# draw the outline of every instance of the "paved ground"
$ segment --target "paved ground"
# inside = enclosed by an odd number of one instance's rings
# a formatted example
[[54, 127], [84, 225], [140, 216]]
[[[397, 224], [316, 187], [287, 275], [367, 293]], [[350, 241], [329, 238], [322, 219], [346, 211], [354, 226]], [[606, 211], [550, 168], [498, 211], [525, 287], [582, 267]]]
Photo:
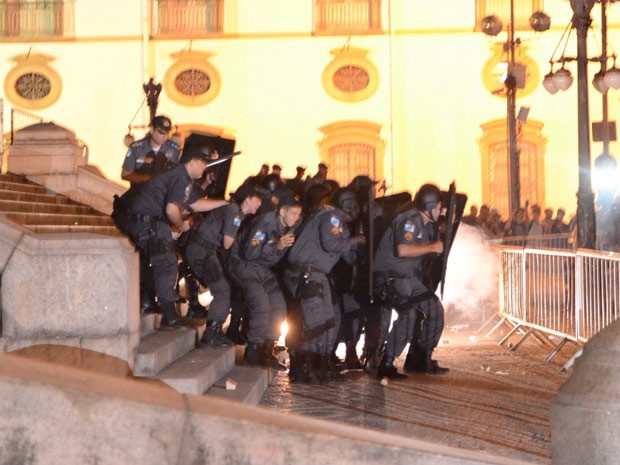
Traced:
[[318, 417], [458, 447], [482, 451], [541, 464], [551, 464], [550, 421], [550, 404], [558, 389], [571, 374], [560, 372], [561, 368], [577, 349], [569, 343], [551, 363], [544, 363], [544, 358], [552, 349], [530, 337], [515, 353], [497, 344], [505, 330], [499, 330], [488, 339], [467, 328], [447, 328], [436, 354], [442, 365], [450, 367], [450, 372], [444, 376], [412, 374], [404, 381], [392, 381], [385, 388], [373, 377], [363, 372], [349, 372], [344, 382], [315, 386], [290, 384], [285, 374], [278, 374], [263, 397], [261, 404], [279, 411]]

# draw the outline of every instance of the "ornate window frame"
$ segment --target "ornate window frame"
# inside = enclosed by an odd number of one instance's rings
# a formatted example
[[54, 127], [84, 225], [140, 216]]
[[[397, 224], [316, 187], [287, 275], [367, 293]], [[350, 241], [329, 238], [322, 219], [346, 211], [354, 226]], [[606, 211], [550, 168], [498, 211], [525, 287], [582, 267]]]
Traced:
[[[374, 160], [370, 160], [374, 166], [374, 176], [375, 180], [382, 180], [384, 175], [383, 168], [385, 153], [386, 141], [381, 138], [380, 134], [382, 126], [373, 122], [350, 120], [352, 121], [341, 121], [325, 125], [318, 129], [323, 133], [323, 138], [317, 143], [319, 151], [320, 161], [334, 168], [330, 155], [335, 147], [348, 144], [359, 144], [368, 146], [374, 148]], [[348, 173], [352, 179], [355, 175], [368, 175], [372, 173]]]
[[[21, 108], [32, 110], [37, 110], [46, 108], [54, 104], [59, 98], [62, 92], [62, 81], [58, 72], [48, 64], [56, 58], [48, 55], [37, 53], [31, 53], [16, 56], [11, 59], [17, 64], [7, 74], [4, 81], [4, 91], [6, 96], [12, 104]], [[50, 91], [46, 96], [36, 99], [28, 99], [19, 94], [16, 88], [18, 80], [24, 76], [32, 73], [39, 74], [46, 78], [50, 84]]]
[[[380, 80], [380, 75], [378, 69], [371, 61], [366, 58], [368, 50], [357, 48], [348, 47], [343, 49], [335, 49], [330, 52], [334, 57], [333, 59], [325, 68], [322, 75], [322, 84], [326, 92], [332, 97], [338, 100], [351, 103], [363, 101], [374, 95], [378, 88]], [[344, 91], [337, 87], [334, 81], [334, 76], [342, 67], [355, 66], [362, 69], [367, 73], [369, 78], [368, 85], [364, 88], [358, 91], [349, 92]]]
[[[178, 52], [171, 55], [177, 61], [166, 71], [163, 81], [164, 90], [171, 100], [179, 104], [187, 106], [200, 106], [208, 104], [216, 98], [220, 92], [222, 83], [220, 75], [216, 68], [208, 61], [213, 54], [208, 52], [194, 51], [188, 51], [186, 52]], [[208, 75], [210, 82], [210, 87], [205, 93], [195, 96], [187, 95], [179, 91], [175, 85], [175, 81], [178, 75], [186, 71], [197, 70]]]
[[[502, 118], [486, 122], [480, 125], [484, 135], [478, 140], [481, 157], [482, 203], [495, 207], [507, 219], [510, 215], [509, 207], [508, 176], [508, 149], [506, 119]], [[546, 204], [545, 179], [545, 156], [548, 139], [542, 134], [543, 123], [530, 118], [520, 129], [517, 140], [522, 152], [521, 168], [520, 172], [521, 198], [522, 202], [528, 199], [532, 203]], [[502, 186], [496, 187], [493, 182], [500, 182]]]

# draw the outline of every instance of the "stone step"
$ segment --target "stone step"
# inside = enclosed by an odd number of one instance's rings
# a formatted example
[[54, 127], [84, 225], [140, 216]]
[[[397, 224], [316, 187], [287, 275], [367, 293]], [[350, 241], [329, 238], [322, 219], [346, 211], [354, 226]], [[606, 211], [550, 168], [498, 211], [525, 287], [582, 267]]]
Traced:
[[235, 363], [235, 347], [212, 347], [202, 346], [191, 351], [173, 363], [153, 377], [164, 382], [179, 392], [187, 394], [201, 395], [211, 387], [215, 381], [225, 376], [233, 367]]
[[76, 203], [66, 197], [56, 194], [41, 194], [25, 192], [19, 192], [0, 188], [0, 198], [4, 200], [20, 201], [25, 202], [36, 202], [60, 205], [67, 204], [72, 205]]
[[114, 226], [113, 220], [110, 216], [101, 214], [81, 215], [53, 214], [43, 213], [7, 213], [7, 219], [26, 226], [37, 225], [76, 225], [99, 226]]
[[85, 233], [100, 234], [112, 236], [122, 236], [122, 233], [114, 226], [72, 225], [40, 225], [22, 224], [22, 226], [34, 232], [39, 233]]
[[29, 183], [28, 181], [18, 182], [7, 180], [0, 179], [0, 189], [12, 191], [17, 192], [21, 192], [37, 194], [53, 194], [53, 192], [49, 191], [46, 187], [36, 184]]
[[25, 176], [8, 172], [4, 174], [0, 173], [0, 181], [14, 182], [25, 183], [29, 183], [29, 182], [25, 177]]
[[[274, 375], [273, 370], [266, 368], [259, 368], [237, 365], [235, 365], [231, 370], [219, 379], [209, 388], [205, 394], [206, 396], [230, 400], [241, 403], [245, 405], [258, 405], [262, 397]], [[227, 383], [235, 386], [235, 389], [227, 389]]]
[[157, 374], [174, 362], [195, 348], [197, 337], [197, 331], [192, 329], [182, 329], [184, 330], [164, 331], [156, 331], [141, 339], [134, 360], [134, 376], [141, 377], [150, 377]]
[[0, 212], [40, 213], [53, 214], [80, 215], [91, 214], [95, 211], [87, 205], [78, 205], [63, 203], [59, 204], [47, 202], [8, 200], [1, 196], [0, 197]]

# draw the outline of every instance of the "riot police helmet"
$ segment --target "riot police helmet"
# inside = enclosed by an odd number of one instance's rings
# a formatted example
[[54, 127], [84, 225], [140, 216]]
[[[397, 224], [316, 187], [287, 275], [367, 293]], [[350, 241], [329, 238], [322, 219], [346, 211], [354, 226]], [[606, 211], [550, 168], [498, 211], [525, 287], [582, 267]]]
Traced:
[[335, 192], [334, 197], [334, 205], [344, 212], [348, 216], [347, 221], [352, 221], [356, 219], [359, 214], [359, 205], [356, 194], [352, 189], [348, 188], [340, 188]]
[[414, 200], [414, 204], [417, 209], [423, 212], [430, 213], [438, 204], [442, 202], [443, 196], [441, 191], [436, 185], [432, 184], [425, 184], [421, 186], [416, 195]]
[[273, 193], [281, 184], [282, 186], [282, 181], [280, 175], [273, 173], [271, 173], [264, 178], [260, 184], [260, 188], [261, 187]]

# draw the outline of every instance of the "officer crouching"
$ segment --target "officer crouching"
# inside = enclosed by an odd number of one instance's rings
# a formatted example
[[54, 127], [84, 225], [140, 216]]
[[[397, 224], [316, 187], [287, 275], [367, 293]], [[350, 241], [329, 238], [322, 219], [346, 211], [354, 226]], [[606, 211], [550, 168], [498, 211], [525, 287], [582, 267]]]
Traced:
[[276, 275], [273, 269], [283, 258], [295, 241], [294, 229], [301, 217], [302, 207], [293, 194], [280, 197], [277, 209], [257, 216], [240, 236], [231, 251], [231, 270], [236, 282], [240, 285], [248, 310], [249, 322], [247, 336], [248, 342], [244, 355], [245, 362], [251, 366], [270, 366], [275, 369], [283, 371], [287, 368], [278, 361], [274, 353], [274, 347], [279, 335], [281, 325], [286, 317], [286, 303]]

